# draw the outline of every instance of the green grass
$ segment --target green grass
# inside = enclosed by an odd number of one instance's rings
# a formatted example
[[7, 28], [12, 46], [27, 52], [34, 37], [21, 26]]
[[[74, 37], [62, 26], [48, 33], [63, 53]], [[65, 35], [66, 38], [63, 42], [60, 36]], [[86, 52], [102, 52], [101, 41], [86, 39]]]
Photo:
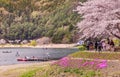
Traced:
[[34, 70], [30, 71], [29, 71], [20, 76], [21, 77], [33, 77], [34, 76], [36, 71]]
[[93, 52], [89, 51], [90, 52], [83, 51], [79, 51], [81, 52], [77, 52], [70, 55], [68, 56], [75, 58], [85, 58], [96, 59], [100, 59], [113, 60], [120, 60], [120, 53], [118, 52], [99, 52], [101, 53], [97, 52]]
[[40, 68], [37, 68], [33, 69], [23, 73], [20, 77], [31, 77], [35, 76], [37, 71], [42, 69]]
[[100, 77], [100, 75], [101, 75], [99, 71], [91, 70], [78, 69], [74, 68], [65, 68], [58, 66], [54, 65], [50, 66], [52, 65], [47, 65], [49, 66], [39, 68], [39, 69], [30, 70], [26, 72], [25, 72], [19, 77], [93, 77], [97, 76]]
[[79, 46], [76, 47], [81, 51], [85, 51], [86, 49], [87, 48], [83, 45]]
[[38, 71], [36, 75], [33, 77], [93, 77], [97, 76], [100, 77], [100, 75], [101, 75], [99, 71], [91, 70], [78, 69], [74, 68], [65, 68], [58, 66], [54, 66], [56, 65], [52, 66], [49, 66], [45, 68], [43, 68], [43, 69]]

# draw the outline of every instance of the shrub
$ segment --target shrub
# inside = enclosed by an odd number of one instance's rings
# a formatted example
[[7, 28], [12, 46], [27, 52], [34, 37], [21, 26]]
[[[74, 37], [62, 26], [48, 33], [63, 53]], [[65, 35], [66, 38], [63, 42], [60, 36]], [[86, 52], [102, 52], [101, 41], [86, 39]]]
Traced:
[[83, 45], [79, 46], [78, 45], [78, 49], [81, 51], [87, 50], [85, 49], [87, 48]]
[[113, 39], [113, 40], [115, 44], [115, 46], [120, 46], [120, 40], [118, 39]]
[[33, 39], [30, 43], [31, 46], [36, 46], [37, 44], [38, 43], [34, 40]]

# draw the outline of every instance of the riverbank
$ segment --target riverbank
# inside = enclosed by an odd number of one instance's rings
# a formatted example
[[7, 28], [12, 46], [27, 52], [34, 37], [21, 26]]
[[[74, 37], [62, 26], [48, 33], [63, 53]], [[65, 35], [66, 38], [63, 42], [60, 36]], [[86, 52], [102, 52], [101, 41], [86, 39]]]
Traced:
[[26, 45], [15, 45], [7, 44], [5, 45], [0, 45], [0, 48], [9, 47], [24, 47], [37, 48], [75, 48], [75, 45], [77, 44], [45, 44], [33, 46], [28, 45], [24, 44]]
[[[66, 77], [80, 77], [75, 75], [77, 75], [82, 72], [82, 71], [78, 72], [80, 71], [72, 71], [75, 69], [71, 70], [73, 69], [70, 69], [66, 71], [68, 72], [65, 72], [66, 70], [62, 69], [58, 67], [54, 67], [56, 68], [49, 66], [49, 65], [54, 62], [56, 61], [48, 61], [46, 62], [35, 63], [25, 64], [19, 64], [4, 66], [0, 66], [0, 77], [44, 77], [42, 76], [47, 77], [59, 77], [57, 76], [62, 77], [64, 75]], [[90, 59], [102, 58], [102, 60], [105, 59], [103, 60], [107, 60], [107, 67], [97, 72], [103, 76], [96, 76], [99, 77], [119, 77], [120, 75], [120, 60], [118, 60], [119, 56], [116, 56], [120, 54], [119, 53], [109, 52], [103, 52], [99, 53], [95, 52], [76, 52], [76, 54], [74, 53], [71, 57], [80, 59], [82, 58], [86, 59], [87, 56]], [[91, 72], [86, 70], [85, 74], [84, 71], [83, 73], [86, 77], [86, 74], [91, 75], [91, 73], [95, 73], [96, 72]], [[30, 75], [32, 73], [35, 75], [31, 76], [27, 76]], [[52, 76], [47, 76], [44, 74], [50, 75]], [[88, 76], [91, 77], [95, 77], [93, 76]], [[95, 56], [92, 55], [97, 55]], [[36, 71], [33, 70], [38, 70]], [[51, 72], [52, 70], [52, 74]], [[21, 76], [22, 75], [24, 76]]]
[[34, 63], [22, 64], [8, 65], [4, 66], [0, 66], [0, 77], [18, 77], [25, 72], [30, 70], [38, 68], [47, 66], [52, 63], [56, 61], [48, 61], [46, 62]]

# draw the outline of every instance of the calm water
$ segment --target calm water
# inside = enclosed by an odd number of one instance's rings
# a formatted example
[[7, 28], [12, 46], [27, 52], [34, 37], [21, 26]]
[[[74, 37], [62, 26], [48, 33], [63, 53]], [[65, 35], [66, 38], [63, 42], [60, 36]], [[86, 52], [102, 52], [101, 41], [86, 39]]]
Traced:
[[[17, 61], [17, 59], [18, 57], [23, 58], [26, 56], [32, 57], [33, 56], [40, 58], [47, 58], [49, 56], [51, 58], [60, 58], [68, 55], [69, 54], [73, 53], [78, 51], [78, 49], [67, 49], [59, 48], [61, 49], [57, 48], [44, 49], [40, 48], [0, 48], [0, 65], [6, 65], [17, 64], [26, 63], [30, 63], [34, 61], [28, 62], [21, 62]], [[20, 56], [15, 56], [17, 55], [17, 51], [18, 52]], [[3, 53], [7, 51], [11, 53]]]

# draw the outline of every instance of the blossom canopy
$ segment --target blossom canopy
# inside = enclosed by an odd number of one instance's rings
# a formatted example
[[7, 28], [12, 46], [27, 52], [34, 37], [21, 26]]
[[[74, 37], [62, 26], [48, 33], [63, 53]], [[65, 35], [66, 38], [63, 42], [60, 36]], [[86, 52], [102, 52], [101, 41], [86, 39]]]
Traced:
[[107, 35], [107, 36], [111, 36], [112, 35], [120, 39], [120, 0], [87, 0], [86, 2], [82, 3], [80, 2], [76, 9], [76, 11], [83, 16], [83, 20], [77, 24], [77, 25], [80, 30], [80, 38], [99, 37], [103, 37]]

